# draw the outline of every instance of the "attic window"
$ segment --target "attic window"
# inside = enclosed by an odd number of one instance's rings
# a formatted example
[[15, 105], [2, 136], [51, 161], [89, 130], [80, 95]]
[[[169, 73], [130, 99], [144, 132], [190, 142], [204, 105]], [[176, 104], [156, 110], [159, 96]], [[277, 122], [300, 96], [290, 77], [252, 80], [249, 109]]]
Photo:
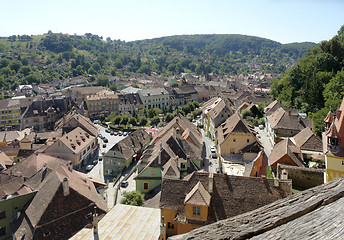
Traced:
[[76, 143], [80, 146], [81, 143], [80, 140], [76, 140]]
[[89, 134], [85, 133], [87, 134], [85, 134], [87, 138], [89, 138]]
[[85, 137], [83, 136], [81, 136], [82, 141], [86, 142], [85, 141]]
[[43, 232], [43, 237], [46, 237], [50, 235], [52, 233], [50, 232]]
[[75, 150], [76, 147], [72, 142], [71, 147]]

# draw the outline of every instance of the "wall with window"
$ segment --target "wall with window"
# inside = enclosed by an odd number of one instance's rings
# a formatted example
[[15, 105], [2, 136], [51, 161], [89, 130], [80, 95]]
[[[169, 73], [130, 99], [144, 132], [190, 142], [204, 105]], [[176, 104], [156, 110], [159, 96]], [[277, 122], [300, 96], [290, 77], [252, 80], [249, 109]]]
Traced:
[[17, 212], [19, 212], [23, 207], [26, 202], [34, 196], [36, 192], [35, 192], [27, 194], [18, 196], [5, 200], [2, 200], [0, 203], [0, 239], [7, 239], [11, 238], [12, 234], [12, 230], [10, 224], [13, 219], [17, 217]]
[[226, 155], [230, 154], [234, 149], [234, 153], [236, 154], [239, 154], [242, 149], [247, 146], [251, 144], [256, 141], [256, 140], [252, 134], [247, 134], [231, 133], [220, 145], [221, 151], [221, 155]]
[[344, 175], [344, 158], [333, 156], [325, 155], [326, 174], [326, 182], [333, 180], [340, 177]]
[[207, 206], [203, 206], [197, 205], [186, 204], [186, 217], [189, 219], [195, 219], [199, 220], [206, 221], [208, 216], [208, 208]]

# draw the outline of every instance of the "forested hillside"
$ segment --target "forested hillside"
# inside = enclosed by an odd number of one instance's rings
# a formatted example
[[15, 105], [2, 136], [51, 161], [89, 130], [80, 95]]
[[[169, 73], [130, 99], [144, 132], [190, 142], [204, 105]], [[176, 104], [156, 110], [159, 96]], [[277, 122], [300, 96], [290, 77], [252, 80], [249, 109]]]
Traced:
[[105, 39], [87, 32], [84, 36], [60, 34], [55, 34], [50, 31], [46, 34], [38, 36], [12, 36], [0, 39], [0, 90], [13, 90], [20, 84], [45, 83], [58, 79], [80, 76], [111, 75], [127, 76], [136, 75], [150, 75], [154, 72], [166, 76], [170, 76], [184, 72], [192, 72], [198, 75], [208, 76], [209, 73], [233, 75], [243, 73], [263, 72], [268, 73], [282, 73], [296, 62], [309, 48], [314, 47], [315, 43], [302, 43], [282, 44], [266, 39], [256, 37], [240, 35], [187, 35], [166, 37], [140, 41], [126, 42], [119, 40]]
[[280, 99], [290, 107], [294, 107], [300, 109], [305, 112], [309, 112], [315, 123], [315, 129], [319, 134], [323, 129], [323, 121], [330, 108], [335, 112], [344, 97], [344, 26], [342, 26], [337, 35], [330, 40], [321, 42], [318, 46], [310, 50], [301, 58], [299, 62], [289, 69], [283, 74], [281, 78], [274, 81], [271, 87], [272, 93], [274, 97]]

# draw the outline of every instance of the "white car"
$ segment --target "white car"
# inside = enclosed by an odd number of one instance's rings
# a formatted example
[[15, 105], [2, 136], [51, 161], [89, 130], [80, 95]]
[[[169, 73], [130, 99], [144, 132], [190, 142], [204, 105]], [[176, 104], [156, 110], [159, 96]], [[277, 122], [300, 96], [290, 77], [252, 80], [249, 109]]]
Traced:
[[87, 165], [86, 168], [87, 171], [89, 171], [93, 169], [94, 165]]
[[213, 145], [211, 148], [211, 150], [210, 148], [212, 158], [216, 158], [217, 156], [216, 149]]

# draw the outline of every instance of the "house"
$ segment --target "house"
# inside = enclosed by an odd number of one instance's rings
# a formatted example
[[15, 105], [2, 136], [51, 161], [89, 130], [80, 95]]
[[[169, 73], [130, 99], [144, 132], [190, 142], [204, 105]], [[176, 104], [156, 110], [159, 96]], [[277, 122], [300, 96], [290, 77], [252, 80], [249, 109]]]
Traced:
[[21, 117], [21, 129], [32, 128], [37, 131], [52, 130], [54, 129], [54, 125], [56, 121], [57, 121], [67, 113], [72, 107], [68, 100], [64, 97], [54, 98], [36, 97], [38, 98], [34, 98], [30, 105], [26, 108]]
[[0, 173], [3, 169], [4, 170], [13, 165], [13, 160], [10, 159], [5, 153], [0, 150]]
[[31, 104], [32, 98], [26, 98], [24, 99], [6, 99], [0, 100], [0, 126], [1, 130], [20, 130], [21, 124], [21, 116], [27, 107]]
[[191, 174], [182, 179], [165, 179], [162, 186], [160, 202], [161, 218], [163, 229], [162, 233], [166, 233], [166, 235], [162, 235], [160, 239], [165, 239], [170, 236], [189, 232], [194, 229], [247, 212], [251, 211], [282, 198], [289, 196], [291, 193], [291, 180], [279, 181], [278, 185], [275, 184], [273, 179], [233, 176], [221, 174], [214, 174], [202, 171], [198, 171]]
[[76, 111], [74, 110], [65, 115], [59, 120], [55, 123], [55, 130], [57, 131], [62, 128], [62, 134], [68, 133], [78, 127], [82, 128], [82, 129], [90, 134], [95, 137], [98, 136], [98, 129], [96, 125], [94, 125], [90, 119], [80, 114]]
[[146, 193], [152, 190], [161, 184], [163, 178], [179, 178], [188, 173], [201, 169], [204, 165], [202, 156], [203, 144], [202, 135], [195, 125], [188, 121], [185, 117], [179, 114], [165, 126], [159, 131], [143, 154], [141, 161], [137, 168], [138, 170], [138, 174], [135, 179], [136, 183], [136, 190]]
[[116, 144], [104, 155], [103, 162], [104, 175], [116, 176], [121, 173], [124, 168], [129, 167], [132, 162], [140, 159], [142, 153], [150, 140], [149, 134], [143, 129], [138, 129], [125, 138], [120, 141]]
[[[322, 134], [323, 146], [323, 150], [325, 157], [326, 173], [326, 177], [325, 181], [327, 182], [344, 175], [344, 150], [343, 152], [344, 146], [344, 98], [342, 102], [336, 113], [336, 116], [330, 111], [324, 121], [326, 126], [325, 130]], [[332, 119], [332, 123], [329, 123], [331, 119]]]
[[308, 126], [311, 130], [313, 126], [312, 120], [303, 118], [298, 115], [296, 117], [292, 112], [292, 110], [285, 110], [281, 107], [274, 112], [266, 117], [266, 127], [271, 139], [272, 143], [277, 143], [283, 139], [294, 136], [302, 130]]
[[127, 112], [131, 114], [136, 111], [140, 110], [144, 108], [140, 97], [138, 93], [127, 93], [125, 94], [118, 94], [119, 102], [119, 113]]
[[47, 147], [44, 151], [48, 155], [61, 158], [68, 161], [71, 161], [74, 168], [80, 168], [85, 165], [88, 161], [90, 159], [95, 155], [98, 147], [97, 142], [97, 138], [91, 135], [79, 127], [78, 127], [56, 140], [52, 145]]
[[171, 91], [170, 95], [171, 94], [174, 100], [174, 103], [178, 105], [183, 105], [189, 103], [187, 102], [197, 101], [198, 99], [197, 92], [193, 86], [184, 85], [184, 86], [173, 88], [169, 91]]
[[283, 108], [282, 104], [280, 100], [274, 100], [274, 101], [269, 104], [269, 105], [264, 108], [264, 113], [267, 115], [269, 115], [276, 111], [278, 109], [282, 107]]
[[103, 115], [105, 116], [110, 114], [114, 112], [118, 113], [119, 106], [119, 102], [118, 95], [112, 91], [105, 89], [103, 89], [94, 94], [90, 95], [86, 95], [84, 99], [87, 109], [86, 115], [90, 118], [93, 119], [98, 119]]
[[120, 92], [124, 94], [134, 94], [138, 93], [138, 91], [142, 89], [138, 88], [137, 88], [130, 86], [126, 88], [121, 90]]
[[159, 238], [160, 234], [160, 211], [159, 209], [126, 205], [120, 204], [116, 204], [98, 223], [96, 228], [85, 228], [81, 230], [76, 234], [69, 240], [90, 239], [96, 238], [99, 239], [115, 239], [119, 240], [132, 239], [140, 239], [155, 240]]
[[209, 91], [207, 87], [203, 86], [194, 86], [195, 91], [196, 89], [197, 95], [197, 101], [201, 103], [201, 102], [208, 101], [210, 98]]
[[93, 86], [91, 87], [77, 87], [69, 88], [66, 92], [66, 96], [74, 101], [79, 107], [83, 103], [86, 96], [90, 95], [94, 95], [99, 92], [103, 90], [109, 89], [101, 86]]
[[218, 127], [217, 131], [218, 135], [218, 148], [223, 172], [231, 175], [250, 176], [261, 176], [264, 171], [262, 171], [264, 154], [263, 152], [263, 148], [250, 127], [238, 113], [234, 113], [231, 117]]
[[208, 101], [204, 103], [201, 109], [202, 110], [202, 114], [203, 124], [205, 129], [205, 133], [209, 136], [210, 136], [214, 141], [217, 136], [216, 135], [216, 128], [217, 128], [227, 119], [235, 112], [228, 100], [220, 97], [218, 98], [213, 98]]
[[246, 147], [253, 144], [259, 142], [252, 130], [245, 121], [238, 113], [234, 113], [234, 114], [218, 127], [217, 131], [218, 133], [218, 141], [220, 153], [222, 155], [234, 154], [238, 154]]
[[34, 85], [33, 87], [33, 91], [38, 94], [47, 95], [48, 95], [52, 94], [56, 92], [56, 90], [54, 86], [50, 84], [40, 84], [38, 85]]
[[66, 160], [51, 156], [47, 154], [43, 153], [34, 153], [25, 159], [17, 163], [11, 167], [6, 169], [4, 172], [5, 173], [12, 176], [23, 177], [24, 181], [30, 178], [42, 169], [44, 168], [48, 168], [54, 170], [55, 170], [62, 166], [70, 167], [71, 166], [71, 162]]
[[15, 239], [67, 239], [87, 225], [91, 226], [93, 213], [96, 212], [99, 216], [103, 216], [108, 210], [105, 203], [89, 180], [80, 178], [78, 174], [70, 171], [69, 169], [62, 167], [48, 176], [50, 178], [43, 184], [33, 198], [20, 212], [20, 214], [12, 223], [14, 235]]
[[222, 239], [253, 239], [251, 240], [265, 239], [269, 240], [276, 239], [338, 239], [342, 238], [342, 231], [344, 225], [342, 220], [344, 216], [343, 198], [344, 194], [344, 179], [342, 177], [333, 181], [301, 192], [259, 208], [255, 210], [208, 225], [201, 227], [186, 234], [170, 237], [169, 240], [199, 240]]
[[281, 163], [294, 166], [304, 167], [304, 161], [303, 156], [301, 152], [300, 147], [296, 146], [289, 138], [287, 138], [278, 143], [274, 146], [272, 151], [269, 157], [269, 165], [273, 171], [277, 171], [277, 164]]
[[169, 99], [170, 97], [168, 91], [167, 91], [163, 88], [151, 88], [147, 89], [141, 89], [137, 91], [138, 94], [145, 109], [157, 108], [162, 109], [168, 105], [170, 104]]
[[323, 148], [322, 141], [319, 137], [315, 135], [309, 127], [306, 127], [297, 134], [292, 138], [291, 139], [295, 145], [299, 147], [303, 155], [304, 160], [305, 159], [310, 159], [315, 155], [323, 155]]
[[32, 91], [33, 89], [32, 85], [20, 85], [16, 88], [16, 92], [20, 94], [27, 95], [25, 96], [30, 96], [32, 95]]
[[255, 104], [251, 103], [245, 102], [241, 104], [238, 108], [239, 113], [243, 114], [242, 113], [242, 111], [246, 109], [247, 110], [249, 110], [252, 114], [252, 115], [262, 119], [263, 115], [260, 111]]

